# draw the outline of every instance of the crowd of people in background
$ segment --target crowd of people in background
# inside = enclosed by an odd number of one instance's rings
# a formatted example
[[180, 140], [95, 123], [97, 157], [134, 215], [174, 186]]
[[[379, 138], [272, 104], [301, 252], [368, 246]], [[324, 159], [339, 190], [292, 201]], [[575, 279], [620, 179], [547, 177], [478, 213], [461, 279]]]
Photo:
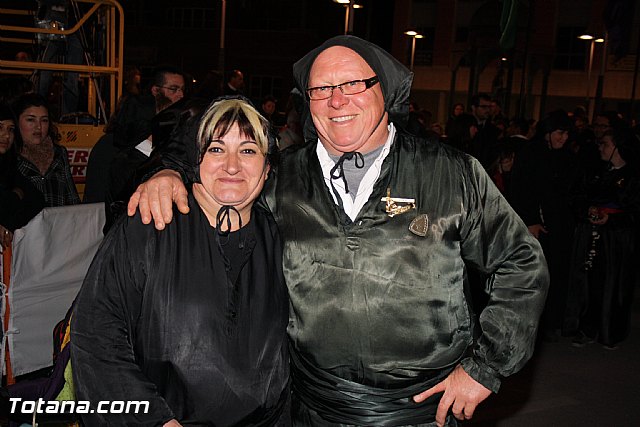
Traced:
[[[598, 342], [608, 349], [615, 349], [629, 335], [632, 296], [639, 279], [632, 262], [640, 255], [638, 217], [640, 213], [640, 152], [639, 127], [615, 111], [598, 112], [591, 124], [584, 108], [578, 107], [572, 112], [561, 110], [552, 111], [539, 121], [516, 117], [508, 119], [503, 116], [499, 103], [486, 94], [472, 96], [469, 112], [462, 104], [455, 104], [444, 132], [438, 132], [440, 126], [419, 121], [419, 132], [435, 132], [442, 143], [449, 144], [479, 159], [495, 184], [528, 227], [531, 234], [541, 242], [550, 271], [551, 283], [541, 326], [541, 339], [556, 342], [562, 336], [574, 337], [572, 343], [576, 348]], [[429, 117], [424, 113], [418, 113], [416, 117]]]
[[[411, 101], [407, 130], [417, 135], [434, 137], [475, 157], [481, 162], [495, 184], [543, 246], [552, 277], [552, 284], [543, 319], [542, 338], [556, 342], [560, 335], [576, 335], [575, 345], [579, 347], [598, 340], [608, 348], [614, 348], [628, 335], [631, 297], [636, 280], [631, 263], [639, 245], [637, 220], [640, 209], [638, 128], [614, 111], [598, 112], [591, 124], [584, 108], [577, 107], [573, 112], [553, 111], [539, 121], [517, 117], [506, 119], [497, 100], [483, 93], [472, 96], [469, 110], [461, 103], [455, 103], [445, 125], [431, 121], [432, 114]], [[164, 65], [156, 68], [146, 89], [141, 89], [141, 71], [133, 66], [126, 74], [126, 90], [89, 159], [84, 202], [106, 202], [108, 222], [106, 230], [124, 210], [123, 206], [146, 172], [153, 169], [152, 149], [167, 138], [184, 110], [202, 111], [215, 97], [240, 95], [245, 87], [242, 71], [232, 69], [224, 80], [221, 73], [213, 72], [194, 89], [189, 75], [175, 67]], [[7, 78], [0, 82], [2, 111], [0, 154], [3, 164], [2, 179], [3, 203], [0, 220], [3, 245], [7, 245], [15, 228], [25, 225], [43, 206], [60, 206], [80, 203], [70, 172], [65, 148], [57, 143], [55, 129], [47, 99], [33, 92], [33, 85], [23, 79]], [[271, 123], [281, 149], [304, 143], [299, 115], [292, 95], [283, 112], [278, 110], [278, 99], [269, 95], [255, 101], [256, 107]]]

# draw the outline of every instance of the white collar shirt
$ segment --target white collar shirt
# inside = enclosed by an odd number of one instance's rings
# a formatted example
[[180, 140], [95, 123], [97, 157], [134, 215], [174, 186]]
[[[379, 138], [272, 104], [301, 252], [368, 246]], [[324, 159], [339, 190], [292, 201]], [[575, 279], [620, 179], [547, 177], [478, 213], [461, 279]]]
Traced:
[[[376, 159], [367, 170], [359, 186], [355, 199], [345, 191], [345, 186], [343, 181], [339, 179], [333, 180], [333, 184], [337, 192], [341, 197], [344, 211], [353, 222], [362, 208], [372, 194], [374, 185], [380, 174], [383, 162], [389, 153], [395, 136], [396, 130], [392, 123], [388, 124], [389, 135], [382, 150]], [[316, 151], [322, 170], [325, 183], [336, 205], [338, 202], [331, 186], [331, 170], [336, 164], [320, 141], [318, 140]]]

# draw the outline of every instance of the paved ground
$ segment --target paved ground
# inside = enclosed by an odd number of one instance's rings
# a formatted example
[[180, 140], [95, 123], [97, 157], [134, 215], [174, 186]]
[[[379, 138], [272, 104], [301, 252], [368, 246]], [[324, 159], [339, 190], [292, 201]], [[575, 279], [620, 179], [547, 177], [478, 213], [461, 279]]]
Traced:
[[541, 343], [532, 359], [522, 372], [504, 381], [499, 393], [486, 401], [477, 411], [473, 421], [464, 423], [463, 427], [540, 427], [544, 426], [581, 427], [597, 426], [610, 427], [640, 427], [640, 288], [636, 293], [631, 335], [616, 351], [607, 350], [595, 343], [583, 348], [572, 348], [570, 339], [566, 338], [557, 343]]

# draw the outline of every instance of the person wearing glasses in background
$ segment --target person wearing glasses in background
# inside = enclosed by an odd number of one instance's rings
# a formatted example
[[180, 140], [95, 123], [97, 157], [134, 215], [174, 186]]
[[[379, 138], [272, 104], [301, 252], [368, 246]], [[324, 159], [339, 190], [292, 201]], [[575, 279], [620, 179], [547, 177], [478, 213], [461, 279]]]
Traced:
[[492, 101], [490, 96], [480, 92], [472, 97], [471, 104], [472, 115], [476, 117], [478, 131], [472, 140], [469, 146], [468, 154], [470, 154], [480, 161], [485, 170], [489, 170], [498, 156], [498, 140], [500, 132], [498, 128], [491, 122], [491, 115]]
[[185, 81], [184, 74], [176, 68], [168, 66], [157, 68], [154, 73], [153, 82], [151, 88], [151, 93], [154, 97], [156, 102], [156, 114], [183, 98], [185, 94]]
[[149, 157], [153, 149], [152, 124], [154, 117], [182, 99], [185, 94], [185, 78], [183, 73], [175, 67], [168, 65], [158, 66], [154, 71], [151, 86], [145, 94], [137, 95], [128, 95], [121, 100], [120, 109], [114, 119], [113, 130], [113, 144], [116, 150], [111, 159], [107, 158], [103, 162], [110, 165], [108, 171], [108, 185], [105, 191], [106, 224], [105, 231], [109, 228], [118, 216], [123, 212], [123, 208], [139, 182], [136, 177], [136, 171]]
[[[284, 151], [276, 179], [267, 181], [264, 200], [277, 222], [284, 245], [283, 266], [290, 299], [289, 331], [292, 378], [292, 416], [294, 425], [307, 426], [343, 425], [457, 425], [456, 419], [471, 419], [477, 405], [500, 387], [500, 378], [518, 371], [532, 354], [537, 327], [548, 285], [548, 274], [541, 248], [474, 158], [436, 141], [412, 136], [403, 130], [408, 116], [408, 101], [413, 75], [408, 69], [380, 47], [353, 36], [340, 36], [330, 39], [293, 65], [297, 89], [303, 94], [302, 119], [307, 145]], [[128, 206], [131, 215], [139, 203], [143, 221], [150, 222], [153, 214], [157, 228], [162, 229], [172, 217], [172, 194], [181, 212], [187, 212], [186, 193], [178, 172], [164, 170], [137, 189]], [[478, 318], [472, 311], [466, 268], [475, 268], [487, 277], [488, 304]], [[164, 159], [172, 168], [185, 163], [177, 148]], [[194, 179], [181, 167], [184, 179]]]

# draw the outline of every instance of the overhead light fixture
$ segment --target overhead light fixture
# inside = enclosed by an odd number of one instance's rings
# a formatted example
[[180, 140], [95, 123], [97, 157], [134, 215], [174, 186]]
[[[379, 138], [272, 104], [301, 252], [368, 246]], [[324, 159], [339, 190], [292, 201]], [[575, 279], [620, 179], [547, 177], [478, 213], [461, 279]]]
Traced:
[[577, 37], [580, 39], [585, 40], [593, 40], [594, 38], [594, 36], [588, 34], [584, 34]]

